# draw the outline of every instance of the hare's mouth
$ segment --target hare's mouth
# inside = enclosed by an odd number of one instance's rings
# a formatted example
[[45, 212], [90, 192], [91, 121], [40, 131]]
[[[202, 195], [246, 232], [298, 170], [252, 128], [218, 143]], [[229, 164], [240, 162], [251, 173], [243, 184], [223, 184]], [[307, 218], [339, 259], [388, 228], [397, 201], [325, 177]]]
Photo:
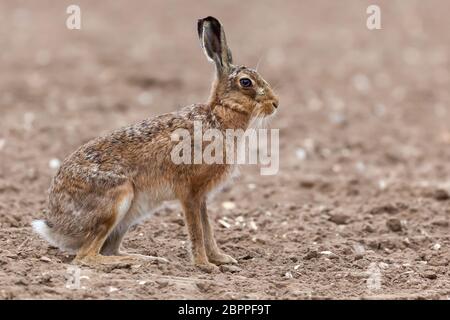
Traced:
[[262, 108], [263, 110], [263, 117], [270, 117], [276, 114], [278, 106], [279, 105], [274, 102], [268, 102], [264, 104]]
[[276, 114], [278, 105], [274, 103], [271, 101], [261, 103], [257, 103], [256, 107], [253, 112], [252, 118], [267, 118], [271, 117]]

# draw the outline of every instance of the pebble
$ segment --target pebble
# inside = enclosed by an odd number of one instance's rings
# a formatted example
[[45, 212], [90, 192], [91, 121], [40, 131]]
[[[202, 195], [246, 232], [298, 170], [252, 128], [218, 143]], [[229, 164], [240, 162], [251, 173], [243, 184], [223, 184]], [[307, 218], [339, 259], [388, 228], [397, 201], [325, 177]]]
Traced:
[[442, 189], [438, 189], [434, 191], [433, 195], [432, 195], [435, 200], [440, 201], [445, 201], [450, 199], [450, 195], [449, 194], [446, 190]]
[[329, 259], [338, 259], [339, 257], [337, 255], [330, 251], [323, 251], [319, 253], [325, 256]]
[[291, 279], [293, 278], [293, 276], [291, 272], [286, 272], [285, 275], [286, 278]]
[[167, 287], [169, 285], [169, 281], [162, 279], [157, 280], [155, 281], [158, 286], [158, 288], [161, 288], [159, 289]]
[[230, 224], [224, 220], [223, 219], [219, 219], [218, 222], [220, 225], [228, 229], [229, 228], [231, 227], [231, 224]]
[[302, 160], [302, 161], [306, 159], [307, 154], [305, 150], [302, 148], [298, 148], [296, 151], [296, 155], [297, 159]]
[[257, 226], [255, 222], [256, 221], [251, 220], [249, 223], [250, 230], [251, 229], [255, 231], [259, 228]]
[[400, 220], [395, 218], [394, 218], [387, 220], [386, 224], [389, 229], [394, 232], [400, 232], [402, 230], [402, 226]]
[[449, 226], [449, 222], [447, 220], [441, 219], [443, 220], [436, 220], [432, 222], [433, 225], [441, 227], [447, 227]]
[[304, 257], [305, 260], [310, 260], [310, 259], [319, 257], [319, 255], [318, 251], [314, 250], [312, 250], [308, 252]]
[[315, 186], [315, 182], [314, 180], [306, 179], [305, 179], [300, 181], [300, 186], [303, 188], [310, 189], [314, 187]]
[[60, 159], [54, 158], [49, 161], [49, 167], [52, 169], [58, 169], [60, 167], [61, 163]]
[[42, 256], [40, 259], [41, 261], [46, 262], [51, 262], [51, 259], [45, 256]]
[[365, 249], [364, 245], [363, 245], [359, 243], [355, 243], [353, 246], [353, 248], [355, 252], [356, 253], [360, 254], [364, 254], [365, 253]]
[[437, 243], [435, 244], [434, 244], [432, 248], [434, 249], [432, 250], [436, 250], [436, 251], [440, 249], [441, 247], [442, 246], [438, 243]]
[[423, 273], [423, 277], [425, 277], [425, 278], [433, 280], [437, 278], [437, 274], [433, 271], [426, 271]]
[[380, 190], [385, 190], [387, 188], [387, 184], [385, 180], [379, 180], [378, 182], [378, 186]]
[[234, 202], [228, 201], [226, 201], [222, 203], [222, 207], [227, 210], [231, 210], [236, 208], [236, 204]]
[[212, 284], [207, 282], [196, 282], [196, 285], [198, 289], [202, 292], [206, 292], [210, 290], [212, 286]]
[[339, 214], [335, 214], [331, 215], [329, 219], [330, 221], [336, 223], [334, 224], [342, 225], [347, 224], [350, 217], [348, 215], [337, 213]]
[[387, 204], [385, 205], [384, 205], [372, 208], [369, 212], [370, 214], [374, 215], [386, 213], [389, 214], [395, 214], [399, 212], [400, 210], [398, 207], [391, 204]]

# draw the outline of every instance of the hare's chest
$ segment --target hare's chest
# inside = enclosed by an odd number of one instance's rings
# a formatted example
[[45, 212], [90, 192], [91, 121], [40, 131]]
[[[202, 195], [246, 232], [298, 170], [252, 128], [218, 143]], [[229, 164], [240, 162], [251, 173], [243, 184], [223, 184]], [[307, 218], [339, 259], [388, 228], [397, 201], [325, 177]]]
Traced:
[[140, 220], [145, 218], [151, 215], [167, 201], [175, 200], [175, 196], [171, 188], [167, 186], [158, 186], [160, 187], [147, 190], [139, 191], [135, 196], [133, 202], [133, 214], [136, 220]]
[[218, 177], [217, 182], [212, 184], [209, 189], [208, 196], [208, 198], [212, 199], [213, 198], [225, 188], [231, 186], [233, 182], [234, 178], [238, 177], [240, 174], [239, 167], [236, 165], [232, 165], [234, 166], [231, 166]]

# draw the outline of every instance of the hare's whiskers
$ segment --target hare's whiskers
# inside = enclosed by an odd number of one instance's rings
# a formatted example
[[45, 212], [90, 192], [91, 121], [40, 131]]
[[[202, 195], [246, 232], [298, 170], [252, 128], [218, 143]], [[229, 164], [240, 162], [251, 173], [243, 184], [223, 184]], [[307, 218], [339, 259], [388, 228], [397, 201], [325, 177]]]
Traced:
[[255, 69], [258, 73], [258, 69], [260, 64], [262, 60], [265, 56], [265, 54], [262, 54], [258, 60], [257, 64], [256, 65]]

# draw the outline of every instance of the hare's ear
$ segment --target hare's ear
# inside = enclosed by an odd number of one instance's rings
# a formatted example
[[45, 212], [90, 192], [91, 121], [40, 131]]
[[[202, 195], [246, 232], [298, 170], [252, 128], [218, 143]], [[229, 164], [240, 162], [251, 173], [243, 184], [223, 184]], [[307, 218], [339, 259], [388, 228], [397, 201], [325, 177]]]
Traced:
[[198, 20], [197, 28], [201, 44], [208, 59], [215, 63], [218, 74], [220, 75], [228, 72], [232, 63], [232, 56], [227, 44], [223, 27], [216, 18], [210, 16]]

